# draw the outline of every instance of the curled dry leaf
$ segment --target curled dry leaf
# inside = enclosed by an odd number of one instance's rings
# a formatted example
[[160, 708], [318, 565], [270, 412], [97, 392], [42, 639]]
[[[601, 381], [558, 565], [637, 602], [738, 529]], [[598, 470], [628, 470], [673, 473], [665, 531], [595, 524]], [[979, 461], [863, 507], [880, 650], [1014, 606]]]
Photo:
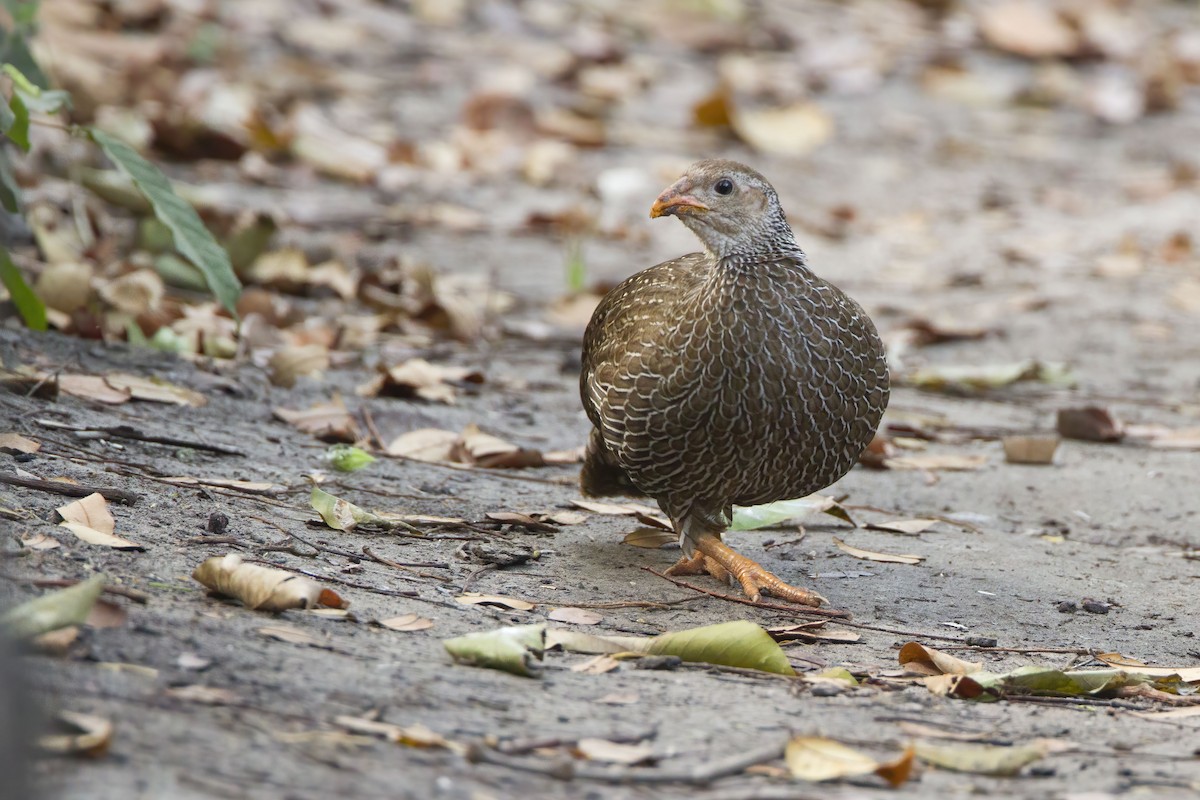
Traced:
[[468, 424], [452, 449], [452, 460], [486, 468], [515, 468], [539, 466], [545, 465], [539, 450], [525, 449], [494, 436], [483, 432], [474, 424]]
[[35, 535], [23, 538], [20, 541], [23, 548], [36, 551], [41, 551], [59, 548], [62, 545], [54, 538], [45, 534], [35, 534]]
[[834, 544], [840, 550], [855, 558], [883, 563], [896, 563], [910, 565], [915, 565], [924, 560], [924, 556], [905, 554], [891, 554], [866, 550], [849, 545], [837, 537], [833, 537]]
[[405, 632], [410, 632], [424, 630], [431, 628], [434, 624], [432, 620], [420, 617], [416, 614], [411, 613], [378, 621], [377, 625], [391, 630]]
[[646, 743], [629, 744], [625, 743], [619, 743], [597, 738], [583, 738], [578, 741], [574, 749], [578, 755], [588, 760], [631, 766], [646, 763], [654, 759], [654, 748]]
[[352, 443], [360, 437], [357, 423], [351, 415], [340, 397], [336, 397], [330, 402], [315, 405], [307, 409], [297, 410], [282, 408], [273, 408], [273, 414], [279, 419], [323, 441], [332, 443], [339, 442]]
[[1095, 406], [1059, 409], [1057, 413], [1057, 431], [1063, 438], [1097, 442], [1118, 442], [1124, 437], [1124, 430], [1120, 421], [1106, 408]]
[[381, 395], [449, 404], [454, 404], [456, 397], [456, 385], [482, 384], [485, 379], [482, 372], [464, 367], [445, 365], [435, 365], [421, 358], [413, 358], [401, 364], [382, 370], [380, 378], [358, 387], [357, 393], [366, 396]]
[[901, 649], [898, 655], [899, 663], [909, 671], [927, 675], [953, 674], [963, 675], [982, 671], [982, 664], [962, 660], [927, 646], [914, 642], [908, 642]]
[[513, 610], [526, 611], [534, 609], [535, 604], [521, 599], [491, 594], [484, 594], [468, 592], [456, 597], [455, 601], [463, 605], [495, 605], [505, 607]]
[[895, 520], [876, 523], [867, 523], [864, 527], [869, 530], [874, 530], [911, 535], [917, 535], [927, 530], [941, 521], [933, 519], [914, 518], [916, 519]]
[[351, 531], [360, 524], [375, 524], [383, 522], [383, 518], [365, 510], [350, 502], [326, 492], [318, 487], [314, 486], [310, 495], [310, 506], [319, 513], [326, 524], [332, 529], [342, 531]]
[[293, 626], [267, 626], [258, 629], [258, 633], [271, 639], [288, 643], [323, 648], [327, 647], [323, 640], [313, 633]]
[[282, 346], [272, 354], [268, 362], [268, 372], [270, 381], [273, 385], [288, 388], [294, 387], [299, 377], [319, 375], [330, 368], [330, 351], [325, 345], [316, 343]]
[[796, 737], [789, 741], [785, 753], [785, 761], [792, 776], [798, 779], [815, 782], [833, 780], [867, 774], [877, 774], [894, 787], [903, 784], [911, 773], [913, 754], [911, 748], [892, 762], [880, 762], [868, 755], [831, 739], [820, 737]]
[[469, 634], [443, 641], [445, 648], [456, 662], [505, 671], [527, 677], [540, 677], [542, 659], [545, 648], [545, 624], [504, 627], [496, 630]]
[[70, 374], [60, 374], [56, 380], [60, 391], [65, 394], [97, 402], [113, 405], [122, 404], [129, 401], [133, 397], [130, 391], [112, 386], [102, 376]]
[[385, 448], [388, 455], [432, 462], [446, 462], [451, 460], [452, 449], [459, 436], [452, 431], [436, 429], [418, 429], [401, 435], [390, 442]]
[[315, 581], [283, 570], [246, 563], [236, 553], [207, 559], [192, 573], [194, 578], [215, 593], [239, 599], [250, 609], [276, 612], [294, 608], [312, 608], [318, 605], [335, 608], [347, 608], [349, 604], [332, 591], [323, 587]]
[[120, 550], [143, 551], [144, 547], [114, 535], [115, 520], [108, 508], [107, 502], [102, 494], [94, 493], [81, 499], [56, 509], [64, 521], [59, 525], [69, 530], [79, 539], [84, 542]]
[[592, 610], [573, 607], [561, 607], [551, 610], [547, 616], [550, 620], [580, 625], [595, 625], [603, 620], [603, 616]]
[[1048, 465], [1052, 463], [1060, 440], [1057, 435], [1012, 435], [1003, 437], [1003, 446], [1007, 463], [1022, 464]]
[[463, 749], [462, 745], [450, 741], [425, 726], [420, 724], [401, 726], [379, 720], [343, 715], [335, 718], [334, 723], [353, 733], [378, 737], [397, 744], [413, 747], [434, 748], [446, 748], [456, 751]]
[[63, 732], [44, 734], [38, 738], [37, 742], [39, 750], [56, 755], [73, 755], [89, 757], [99, 757], [105, 755], [111, 743], [114, 727], [110, 720], [98, 716], [68, 711], [57, 712], [54, 719], [54, 727]]

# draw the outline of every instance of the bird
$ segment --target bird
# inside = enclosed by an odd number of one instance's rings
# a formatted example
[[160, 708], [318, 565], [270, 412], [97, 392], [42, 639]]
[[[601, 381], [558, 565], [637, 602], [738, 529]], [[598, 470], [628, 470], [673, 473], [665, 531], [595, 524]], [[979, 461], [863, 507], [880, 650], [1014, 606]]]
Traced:
[[684, 554], [668, 572], [673, 575], [708, 574], [739, 587], [750, 600], [759, 602], [764, 591], [777, 598], [814, 607], [828, 601], [813, 590], [789, 584], [721, 540], [732, 521], [732, 508], [806, 496], [829, 486], [851, 469], [878, 429], [889, 398], [889, 376], [884, 347], [873, 321], [854, 299], [814, 273], [785, 216], [776, 190], [757, 170], [732, 160], [707, 159], [696, 162], [652, 203], [650, 218], [675, 216], [698, 237], [704, 248], [635, 273], [612, 289], [598, 304], [584, 333], [579, 392], [592, 427], [579, 477], [585, 496], [633, 495], [653, 498], [671, 522]]

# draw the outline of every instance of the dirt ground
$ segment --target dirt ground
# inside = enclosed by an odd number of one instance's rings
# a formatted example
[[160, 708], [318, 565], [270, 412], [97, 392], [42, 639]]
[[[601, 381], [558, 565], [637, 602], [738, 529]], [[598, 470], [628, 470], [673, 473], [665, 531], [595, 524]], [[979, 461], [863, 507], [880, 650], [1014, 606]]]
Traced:
[[[544, 533], [487, 521], [487, 513], [559, 511], [578, 498], [573, 465], [517, 470], [464, 470], [387, 458], [324, 486], [367, 509], [467, 518], [475, 526], [418, 537], [328, 530], [308, 505], [308, 473], [326, 469], [324, 444], [273, 417], [274, 407], [303, 408], [341, 393], [356, 414], [367, 408], [385, 440], [423, 426], [459, 430], [470, 422], [518, 444], [550, 451], [579, 447], [589, 430], [577, 396], [577, 332], [567, 326], [537, 340], [510, 334], [471, 344], [436, 343], [423, 352], [431, 360], [483, 369], [487, 381], [449, 405], [353, 395], [370, 370], [355, 358], [287, 389], [271, 385], [261, 369], [4, 326], [0, 334], [3, 365], [153, 375], [206, 395], [202, 408], [0, 395], [0, 427], [42, 441], [42, 451], [18, 466], [35, 474], [137, 492], [136, 506], [113, 505], [118, 534], [146, 547], [131, 553], [80, 544], [54, 524], [61, 496], [0, 485], [0, 505], [29, 515], [3, 520], [9, 595], [22, 600], [40, 592], [22, 579], [84, 577], [96, 570], [149, 596], [118, 627], [84, 630], [65, 656], [22, 659], [46, 707], [98, 714], [116, 725], [110, 751], [101, 759], [41, 759], [33, 766], [47, 796], [90, 798], [457, 798], [572, 797], [601, 798], [1188, 797], [1200, 792], [1200, 717], [1149, 720], [1134, 712], [1168, 708], [1147, 699], [971, 702], [878, 681], [833, 694], [800, 680], [688, 665], [665, 671], [623, 666], [598, 676], [570, 670], [587, 656], [548, 652], [540, 680], [452, 664], [440, 641], [469, 632], [544, 620], [555, 607], [643, 602], [664, 605], [602, 608], [593, 632], [650, 634], [742, 618], [772, 626], [798, 618], [698, 594], [643, 570], [672, 564], [678, 552], [635, 549], [621, 540], [637, 523], [600, 513]], [[818, 95], [836, 128], [828, 141], [799, 158], [770, 154], [690, 125], [691, 107], [714, 88], [717, 56], [690, 40], [690, 27], [652, 38], [620, 16], [632, 3], [562, 11], [578, 29], [614, 42], [650, 76], [645, 88], [613, 112], [608, 146], [579, 150], [561, 180], [536, 188], [507, 171], [417, 175], [401, 189], [355, 187], [323, 177], [294, 192], [258, 185], [235, 200], [251, 208], [328, 211], [282, 230], [291, 242], [356, 241], [365, 264], [397, 252], [447, 273], [482, 273], [518, 299], [509, 326], [539, 320], [566, 291], [562, 237], [515, 229], [528, 213], [579, 206], [615, 216], [626, 235], [592, 234], [581, 243], [589, 282], [613, 281], [694, 246], [678, 222], [643, 218], [655, 195], [692, 159], [713, 154], [749, 161], [774, 182], [815, 269], [862, 301], [894, 348], [896, 383], [886, 423], [968, 433], [927, 443], [927, 452], [986, 457], [982, 467], [960, 471], [857, 468], [833, 487], [861, 523], [937, 516], [941, 523], [913, 536], [809, 518], [804, 526], [729, 535], [737, 548], [852, 614], [859, 642], [786, 645], [799, 672], [844, 665], [860, 675], [898, 673], [897, 646], [910, 640], [941, 647], [992, 636], [997, 650], [951, 651], [997, 672], [1028, 664], [1085, 665], [1072, 650], [1112, 652], [1173, 668], [1200, 666], [1196, 601], [1200, 594], [1200, 457], [1195, 448], [1063, 440], [1052, 465], [1007, 464], [999, 435], [1053, 431], [1059, 408], [1100, 405], [1131, 426], [1200, 427], [1200, 300], [1200, 252], [1164, 256], [1168, 243], [1199, 234], [1200, 92], [1185, 86], [1175, 108], [1118, 126], [1072, 104], [1022, 105], [1001, 90], [1035, 81], [1038, 65], [978, 46], [960, 53], [973, 84], [957, 93], [932, 90], [922, 70], [948, 48], [955, 27], [907, 3], [779, 3], [737, 33], [750, 38], [786, 30], [797, 52], [833, 33], [896, 31], [887, 70], [865, 91]], [[484, 3], [449, 27], [413, 19], [402, 4], [373, 6], [378, 35], [350, 54], [307, 53], [373, 79], [374, 113], [421, 141], [453, 136], [465, 100], [561, 34], [538, 32], [507, 3]], [[1072, 743], [1006, 779], [927, 768], [897, 790], [872, 777], [820, 785], [743, 772], [703, 785], [638, 780], [637, 769], [687, 770], [803, 735], [825, 735], [880, 756], [897, 753], [913, 738], [907, 722], [1017, 745], [1040, 737]], [[336, 717], [370, 715], [401, 726], [422, 725], [453, 742], [575, 741], [585, 737], [649, 741], [659, 766], [626, 768], [628, 783], [553, 776], [566, 748], [478, 764], [453, 750], [332, 737]], [[291, 611], [275, 617], [212, 598], [189, 575], [204, 558], [233, 551], [322, 577], [351, 603], [356, 622]], [[959, 394], [921, 390], [908, 379], [927, 366], [1023, 361], [1068, 362], [1078, 382], [1072, 389], [1032, 383]], [[470, 589], [532, 601], [530, 612], [453, 602], [479, 564], [455, 555], [466, 538], [536, 548], [536, 561], [475, 575]], [[352, 238], [385, 206], [448, 202], [480, 212], [486, 224], [469, 232], [415, 223], [365, 241]], [[146, 433], [231, 446], [240, 457], [124, 439], [76, 437], [43, 421], [90, 428], [129, 424]], [[988, 335], [929, 346], [900, 346], [912, 318], [987, 329]], [[281, 490], [267, 496], [162, 483], [170, 475], [271, 482]], [[1137, 4], [1149, 28], [1198, 23], [1194, 5]], [[863, 549], [924, 556], [918, 565], [861, 561], [835, 547], [834, 536]], [[229, 29], [246, 42], [269, 41], [270, 3]], [[409, 613], [433, 620], [431, 629], [397, 633], [368, 623]], [[190, 701], [169, 690], [197, 684], [229, 691], [217, 705]], [[277, 641], [259, 629], [290, 625], [316, 636], [316, 645]], [[434, 563], [425, 577], [358, 556], [365, 546], [385, 560]], [[224, 544], [202, 542], [211, 515], [228, 516]], [[55, 536], [59, 549], [20, 552], [19, 537]], [[183, 166], [179, 176], [224, 186], [225, 174]], [[270, 68], [269, 44], [243, 67]], [[1084, 599], [1102, 600], [1108, 613], [1083, 611]], [[302, 3], [293, 13], [316, 17], [318, 4]], [[1071, 65], [1085, 78], [1106, 64]], [[596, 192], [605, 175], [620, 191]]]

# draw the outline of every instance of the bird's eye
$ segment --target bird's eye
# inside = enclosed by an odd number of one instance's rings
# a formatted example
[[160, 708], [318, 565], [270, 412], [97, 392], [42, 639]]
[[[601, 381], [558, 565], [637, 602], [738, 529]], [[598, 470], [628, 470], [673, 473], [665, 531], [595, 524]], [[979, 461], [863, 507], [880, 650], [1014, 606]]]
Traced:
[[733, 182], [727, 178], [722, 178], [715, 183], [714, 190], [721, 195], [728, 195], [732, 193], [734, 188]]

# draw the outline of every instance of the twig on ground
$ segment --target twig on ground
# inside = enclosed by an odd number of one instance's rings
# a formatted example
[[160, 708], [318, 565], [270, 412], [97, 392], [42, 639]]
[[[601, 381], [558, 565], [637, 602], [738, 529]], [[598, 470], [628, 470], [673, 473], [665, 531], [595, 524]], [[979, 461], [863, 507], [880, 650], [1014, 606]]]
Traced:
[[744, 597], [739, 597], [709, 590], [689, 583], [649, 567], [642, 567], [647, 571], [673, 583], [676, 585], [720, 599], [743, 604], [755, 607], [823, 618], [835, 618], [841, 620], [847, 620], [851, 616], [849, 612], [836, 609], [827, 609], [796, 605], [767, 602], [761, 600], [756, 602]]
[[186, 539], [183, 544], [192, 545], [217, 545], [219, 544], [239, 546], [244, 544], [238, 537], [223, 535], [212, 536], [208, 535], [203, 535]]
[[136, 493], [114, 488], [22, 477], [0, 474], [0, 483], [73, 497], [85, 497], [98, 492], [108, 500], [119, 502], [129, 505], [135, 505], [142, 497]]
[[290, 571], [310, 577], [317, 580], [335, 583], [349, 587], [359, 589], [380, 595], [421, 599], [415, 590], [395, 590], [358, 583], [334, 576], [325, 575], [318, 573], [301, 569], [289, 568]]
[[704, 596], [696, 595], [689, 596], [669, 601], [623, 601], [588, 603], [569, 602], [567, 604], [573, 607], [603, 610], [611, 609], [634, 608], [667, 609], [675, 605], [703, 600]]
[[[582, 737], [569, 738], [555, 737], [544, 737], [539, 739], [515, 739], [499, 742], [496, 746], [497, 751], [510, 756], [526, 754], [539, 749], [568, 746], [574, 747]], [[609, 741], [616, 743], [634, 743], [656, 738], [659, 732], [656, 726], [643, 731], [627, 734], [611, 734], [602, 737]]]
[[937, 648], [946, 651], [968, 651], [1025, 654], [1044, 653], [1059, 654], [1092, 655], [1095, 651], [1084, 648], [1046, 648], [1032, 647], [1028, 648], [1008, 647], [993, 647], [973, 645], [950, 645]]
[[495, 563], [491, 563], [483, 566], [469, 574], [460, 588], [460, 593], [465, 593], [476, 578], [487, 572], [499, 569], [501, 565]]
[[446, 569], [450, 568], [448, 564], [435, 562], [398, 562], [380, 556], [372, 551], [369, 546], [363, 545], [362, 550], [363, 554], [372, 560], [383, 565], [410, 572], [422, 577], [447, 583], [451, 582], [450, 578], [421, 571], [414, 567], [428, 567]]
[[607, 783], [652, 785], [670, 783], [705, 785], [724, 777], [738, 774], [752, 766], [782, 757], [787, 742], [780, 741], [771, 745], [731, 756], [711, 760], [691, 768], [653, 768], [601, 767], [568, 759], [549, 760], [511, 756], [479, 744], [469, 746], [467, 757], [470, 761], [495, 765], [550, 776], [566, 781], [577, 779]]
[[[0, 579], [21, 583], [30, 584], [40, 588], [64, 588], [73, 586], [79, 583], [80, 579], [29, 578], [0, 574]], [[123, 597], [139, 604], [146, 604], [150, 598], [150, 595], [142, 591], [115, 585], [105, 584], [102, 590], [103, 593]]]
[[200, 450], [222, 455], [245, 456], [244, 452], [232, 447], [188, 440], [167, 436], [158, 436], [144, 433], [129, 425], [103, 426], [97, 427], [72, 425], [39, 418], [36, 422], [42, 427], [77, 432], [92, 432], [101, 433], [111, 437]]

